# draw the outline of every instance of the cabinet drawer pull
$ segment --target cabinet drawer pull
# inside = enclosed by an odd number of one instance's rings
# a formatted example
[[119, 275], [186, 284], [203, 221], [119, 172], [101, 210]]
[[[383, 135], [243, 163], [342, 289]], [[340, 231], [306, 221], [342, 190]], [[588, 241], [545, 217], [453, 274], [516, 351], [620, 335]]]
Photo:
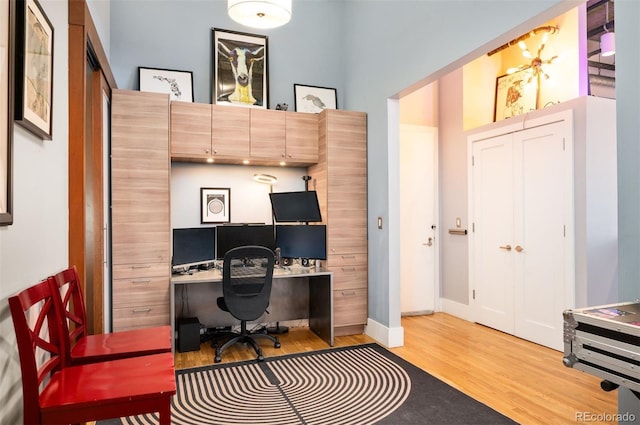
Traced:
[[134, 314], [141, 313], [149, 313], [151, 310], [151, 308], [133, 308], [132, 311]]
[[140, 269], [149, 268], [152, 266], [150, 265], [134, 265], [133, 264], [132, 269]]
[[354, 259], [357, 257], [354, 255], [342, 255], [341, 258], [344, 259]]
[[132, 280], [132, 284], [136, 285], [143, 284], [148, 284], [152, 281], [149, 279], [139, 279], [135, 280]]
[[341, 270], [344, 271], [355, 271], [355, 267], [342, 267]]
[[356, 292], [354, 291], [341, 291], [341, 295], [346, 296], [352, 296], [356, 295]]

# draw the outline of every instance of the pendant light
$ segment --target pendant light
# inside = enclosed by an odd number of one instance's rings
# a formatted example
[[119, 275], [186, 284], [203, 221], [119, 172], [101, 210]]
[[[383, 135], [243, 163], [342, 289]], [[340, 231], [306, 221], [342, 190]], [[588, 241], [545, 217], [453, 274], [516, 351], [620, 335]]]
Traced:
[[604, 57], [611, 56], [615, 54], [615, 32], [608, 32], [607, 25], [609, 21], [609, 3], [607, 2], [605, 12], [606, 13], [605, 24], [603, 25], [605, 32], [600, 39], [600, 43], [601, 55]]
[[292, 0], [228, 0], [228, 15], [235, 21], [248, 27], [265, 29], [278, 27], [289, 22], [291, 18]]

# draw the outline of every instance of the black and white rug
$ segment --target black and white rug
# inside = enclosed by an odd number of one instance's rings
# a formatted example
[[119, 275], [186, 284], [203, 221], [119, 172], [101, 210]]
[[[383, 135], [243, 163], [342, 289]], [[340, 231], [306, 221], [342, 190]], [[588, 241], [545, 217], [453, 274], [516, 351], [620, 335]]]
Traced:
[[[264, 425], [302, 424], [307, 425], [329, 424], [333, 425], [376, 424], [398, 425], [403, 424], [457, 424], [514, 424], [509, 419], [410, 364], [377, 344], [368, 344], [278, 357], [267, 358], [264, 362], [252, 361], [226, 364], [176, 371], [177, 393], [172, 402], [172, 425], [200, 425], [204, 424], [237, 425], [259, 424]], [[157, 415], [151, 414], [110, 421], [99, 421], [98, 425], [124, 424], [145, 425], [158, 425]]]

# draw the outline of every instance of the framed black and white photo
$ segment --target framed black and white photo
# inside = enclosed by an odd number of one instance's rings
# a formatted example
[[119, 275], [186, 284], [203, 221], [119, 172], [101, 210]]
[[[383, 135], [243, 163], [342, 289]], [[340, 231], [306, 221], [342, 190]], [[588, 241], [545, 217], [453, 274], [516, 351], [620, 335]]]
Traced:
[[230, 188], [201, 188], [201, 223], [226, 223], [230, 222]]
[[318, 113], [325, 109], [337, 109], [337, 92], [335, 88], [330, 88], [298, 84], [294, 84], [294, 90], [295, 112], [301, 112]]
[[170, 100], [189, 102], [194, 102], [193, 87], [193, 79], [192, 72], [157, 68], [139, 67], [139, 90], [147, 92], [166, 93], [170, 95]]
[[52, 140], [53, 66], [53, 46], [54, 28], [37, 0], [16, 0], [16, 32], [15, 49], [16, 53], [15, 74], [15, 122], [19, 124], [42, 139]]
[[15, 7], [15, 0], [0, 2], [0, 105], [0, 227], [13, 224], [12, 199], [12, 153], [14, 110], [13, 105], [14, 83], [14, 32], [15, 16], [13, 12]]
[[213, 60], [212, 91], [212, 103], [268, 109], [268, 37], [214, 28], [212, 32], [212, 56]]

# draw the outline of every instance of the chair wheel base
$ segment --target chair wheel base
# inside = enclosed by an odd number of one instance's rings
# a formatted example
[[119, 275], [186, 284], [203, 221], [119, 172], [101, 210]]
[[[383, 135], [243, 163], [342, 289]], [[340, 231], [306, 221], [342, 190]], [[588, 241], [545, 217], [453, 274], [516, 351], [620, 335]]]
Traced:
[[276, 342], [275, 344], [274, 342], [274, 348], [281, 348], [281, 346], [280, 342]]

